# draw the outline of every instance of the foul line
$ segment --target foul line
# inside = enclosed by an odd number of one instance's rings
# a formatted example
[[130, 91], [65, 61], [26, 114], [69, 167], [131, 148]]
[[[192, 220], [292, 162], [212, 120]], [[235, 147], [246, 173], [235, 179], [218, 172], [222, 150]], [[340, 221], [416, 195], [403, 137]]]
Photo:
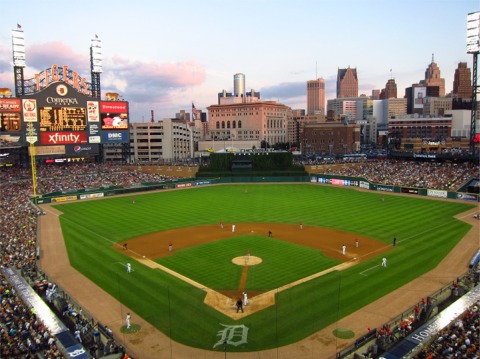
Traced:
[[[116, 246], [121, 247], [119, 244], [93, 231], [87, 227], [86, 227], [71, 220], [65, 217], [62, 217], [62, 219], [70, 222], [80, 227], [89, 232], [113, 245], [118, 245]], [[129, 249], [126, 250], [128, 251], [135, 254], [135, 255], [140, 256], [140, 254], [136, 252]], [[60, 217], [59, 215], [56, 216]]]
[[376, 265], [359, 273], [360, 275], [367, 276], [366, 274], [362, 274], [373, 269], [379, 266], [380, 265]]
[[[422, 232], [420, 232], [412, 236], [405, 238], [401, 240], [397, 241], [397, 243], [401, 243], [410, 240], [419, 236], [425, 233], [427, 233], [435, 229], [445, 226], [446, 226], [450, 223], [443, 223], [443, 224], [433, 227]], [[364, 274], [366, 272], [379, 266], [380, 265], [376, 265], [374, 266], [369, 268], [359, 273], [361, 275], [366, 276], [368, 275]], [[452, 218], [461, 220], [461, 219], [469, 217], [472, 214], [464, 214], [466, 215], [456, 217], [452, 217]], [[371, 252], [360, 257], [363, 257], [375, 252], [379, 250]]]

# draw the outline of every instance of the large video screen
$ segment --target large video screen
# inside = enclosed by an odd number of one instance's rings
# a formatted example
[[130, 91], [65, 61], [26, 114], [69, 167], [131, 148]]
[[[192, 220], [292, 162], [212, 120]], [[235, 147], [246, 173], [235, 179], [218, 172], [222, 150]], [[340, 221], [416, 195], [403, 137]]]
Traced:
[[8, 98], [1, 98], [0, 101], [0, 132], [18, 132], [22, 131], [21, 110], [21, 103], [20, 99]]
[[127, 102], [103, 101], [100, 104], [101, 130], [128, 130], [129, 126], [128, 121], [128, 107]]

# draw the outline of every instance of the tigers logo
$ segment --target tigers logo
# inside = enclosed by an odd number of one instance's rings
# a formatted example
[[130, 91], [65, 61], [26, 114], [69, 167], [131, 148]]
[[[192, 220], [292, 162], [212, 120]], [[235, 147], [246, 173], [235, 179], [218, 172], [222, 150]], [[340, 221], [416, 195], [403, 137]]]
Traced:
[[237, 346], [248, 343], [247, 338], [249, 329], [244, 325], [234, 325], [236, 326], [228, 325], [224, 325], [220, 323], [224, 328], [218, 332], [217, 336], [221, 336], [219, 340], [213, 347], [214, 348], [220, 345], [224, 345], [228, 344], [230, 345]]
[[66, 96], [68, 93], [68, 89], [65, 85], [61, 84], [56, 87], [56, 93], [60, 96]]

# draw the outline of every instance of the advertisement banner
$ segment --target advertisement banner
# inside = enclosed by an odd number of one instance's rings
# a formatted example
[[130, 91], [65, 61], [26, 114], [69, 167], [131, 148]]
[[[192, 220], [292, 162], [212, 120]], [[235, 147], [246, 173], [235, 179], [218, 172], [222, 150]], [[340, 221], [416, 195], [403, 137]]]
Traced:
[[99, 136], [89, 136], [89, 138], [88, 142], [92, 144], [100, 144], [101, 142], [101, 137]]
[[[54, 155], [65, 155], [65, 146], [63, 145], [56, 145], [52, 146], [35, 146], [35, 155], [39, 156]], [[31, 154], [31, 148], [29, 146], [28, 150], [30, 156]]]
[[90, 154], [88, 155], [98, 155], [99, 151], [99, 145], [97, 144], [82, 144], [80, 145], [66, 145], [66, 154], [69, 155], [74, 155], [74, 156]]
[[402, 193], [414, 194], [418, 194], [418, 189], [414, 188], [408, 188], [402, 187], [401, 190]]
[[377, 188], [378, 191], [393, 192], [393, 186], [383, 185], [378, 185]]
[[418, 154], [414, 153], [413, 156], [415, 158], [426, 158], [433, 159], [437, 158], [437, 155], [433, 154]]
[[127, 113], [128, 108], [127, 107], [127, 102], [111, 101], [101, 101], [100, 104], [100, 112], [103, 113]]
[[88, 138], [86, 132], [41, 132], [40, 135], [40, 140], [41, 144], [47, 145], [68, 144], [75, 144], [88, 143]]
[[21, 143], [21, 136], [16, 136], [8, 134], [0, 134], [0, 141], [1, 141], [3, 146], [14, 145], [20, 145]]
[[23, 113], [24, 121], [27, 122], [36, 122], [38, 121], [37, 112], [37, 103], [35, 99], [23, 99], [22, 102]]
[[0, 112], [21, 112], [21, 103], [20, 99], [14, 98], [0, 98]]
[[443, 190], [438, 190], [428, 189], [427, 192], [427, 196], [437, 197], [442, 198], [447, 198], [447, 196], [448, 192]]
[[87, 104], [87, 116], [88, 122], [99, 122], [100, 118], [99, 111], [99, 103], [96, 101], [88, 101]]
[[73, 201], [77, 200], [77, 196], [63, 196], [65, 197], [60, 197], [52, 198], [51, 201], [54, 202], [60, 202]]
[[457, 193], [457, 199], [466, 200], [476, 201], [478, 200], [478, 196], [473, 194], [461, 193]]
[[128, 142], [128, 132], [123, 131], [121, 132], [103, 132], [101, 133], [102, 139], [102, 143], [119, 143]]
[[89, 124], [89, 135], [98, 135], [100, 131], [100, 126], [97, 124]]
[[88, 194], [80, 195], [80, 199], [87, 199], [100, 198], [104, 197], [104, 193], [91, 193], [93, 194]]
[[370, 186], [368, 182], [362, 181], [360, 181], [359, 186], [359, 187], [365, 189], [369, 189], [370, 187], [368, 186]]
[[205, 181], [201, 181], [195, 182], [195, 186], [207, 185], [213, 183], [209, 180], [203, 180]]
[[424, 99], [426, 96], [426, 87], [414, 87], [413, 90], [413, 104], [415, 109], [423, 109], [424, 105]]

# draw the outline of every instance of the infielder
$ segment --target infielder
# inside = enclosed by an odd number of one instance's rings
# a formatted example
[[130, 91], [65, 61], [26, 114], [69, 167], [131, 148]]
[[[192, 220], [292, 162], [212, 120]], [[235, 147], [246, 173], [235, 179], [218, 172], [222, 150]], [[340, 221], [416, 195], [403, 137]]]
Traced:
[[387, 258], [384, 257], [382, 260], [382, 265], [381, 263], [382, 267], [387, 267]]
[[232, 233], [236, 232], [235, 231], [235, 224], [232, 224]]
[[345, 255], [346, 255], [346, 247], [345, 243], [342, 247], [342, 254]]
[[131, 271], [131, 264], [129, 263], [126, 264], [127, 272], [130, 273]]
[[248, 302], [248, 296], [246, 292], [243, 292], [243, 305], [246, 306], [247, 306]]

